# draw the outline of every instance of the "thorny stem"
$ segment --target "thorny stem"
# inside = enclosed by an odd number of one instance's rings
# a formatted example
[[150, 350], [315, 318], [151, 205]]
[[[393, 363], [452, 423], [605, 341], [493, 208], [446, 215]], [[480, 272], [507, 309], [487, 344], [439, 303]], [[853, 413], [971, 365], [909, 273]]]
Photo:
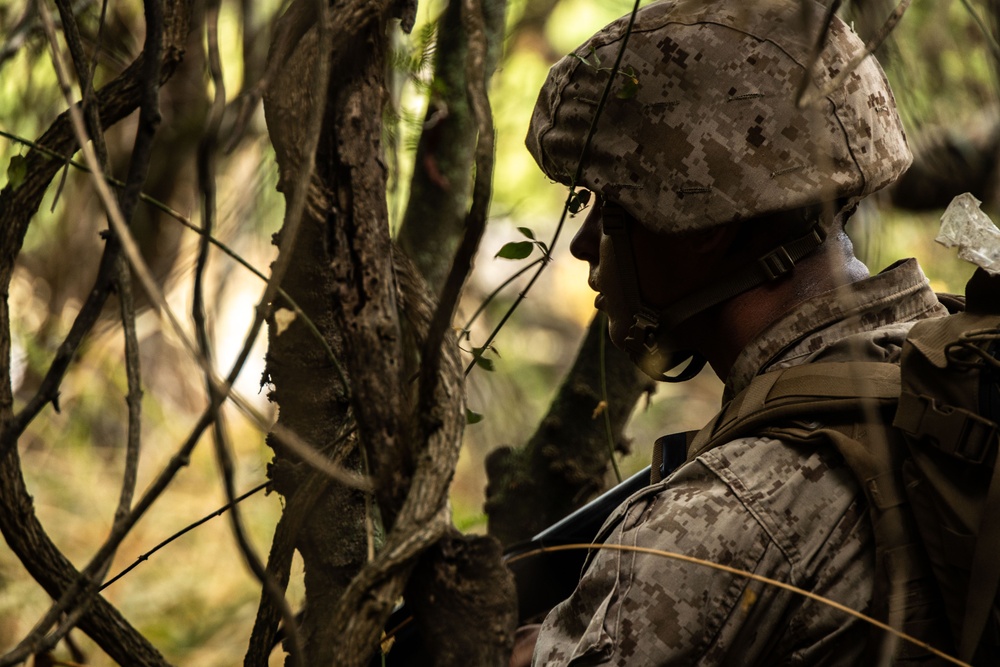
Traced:
[[[639, 7], [640, 0], [636, 0], [630, 15], [628, 24], [609, 77], [597, 106], [584, 143], [574, 176], [555, 231], [548, 245], [549, 252], [546, 257], [547, 260], [554, 250], [574, 198], [576, 185], [582, 176], [584, 160], [588, 151], [597, 128], [597, 124], [609, 97], [612, 86], [619, 71], [626, 47], [634, 25], [635, 17]], [[549, 263], [545, 261], [538, 268], [526, 286], [501, 319], [482, 346], [475, 348], [472, 360], [465, 369], [466, 377], [476, 365], [484, 350], [488, 349], [500, 331], [526, 296]]]

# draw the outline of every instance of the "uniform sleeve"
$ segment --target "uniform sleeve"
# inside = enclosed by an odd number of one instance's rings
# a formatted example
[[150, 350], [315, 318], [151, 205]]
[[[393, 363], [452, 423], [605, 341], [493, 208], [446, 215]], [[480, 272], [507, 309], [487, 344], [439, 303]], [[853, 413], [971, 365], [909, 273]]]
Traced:
[[[532, 663], [537, 666], [564, 665], [673, 665], [772, 664], [779, 646], [786, 659], [793, 651], [787, 638], [790, 628], [815, 614], [802, 614], [803, 599], [787, 591], [701, 565], [656, 555], [607, 549], [595, 553], [572, 596], [550, 612], [543, 624]], [[765, 505], [751, 501], [756, 491], [742, 487], [744, 481], [721, 463], [716, 466], [699, 459], [686, 465], [668, 480], [634, 496], [611, 518], [606, 544], [620, 544], [678, 553], [808, 588], [816, 584], [816, 566], [823, 568], [823, 549], [814, 549], [808, 564], [798, 563], [796, 537], [776, 535], [776, 520], [794, 527], [799, 518], [792, 510], [782, 517], [763, 516]], [[837, 526], [851, 530], [859, 519], [844, 515], [845, 507], [830, 507], [822, 540], [827, 542]], [[844, 619], [833, 619], [828, 627], [815, 627], [821, 636], [836, 636]], [[792, 484], [814, 473], [800, 470], [786, 480]], [[764, 483], [781, 485], [780, 479]]]

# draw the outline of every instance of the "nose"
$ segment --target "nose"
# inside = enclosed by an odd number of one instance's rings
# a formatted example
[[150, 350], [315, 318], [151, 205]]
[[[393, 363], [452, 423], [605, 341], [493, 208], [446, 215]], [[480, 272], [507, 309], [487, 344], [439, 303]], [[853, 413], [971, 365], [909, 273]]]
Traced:
[[570, 244], [571, 254], [578, 259], [594, 264], [598, 263], [600, 246], [601, 222], [601, 206], [595, 201], [583, 224], [574, 236]]

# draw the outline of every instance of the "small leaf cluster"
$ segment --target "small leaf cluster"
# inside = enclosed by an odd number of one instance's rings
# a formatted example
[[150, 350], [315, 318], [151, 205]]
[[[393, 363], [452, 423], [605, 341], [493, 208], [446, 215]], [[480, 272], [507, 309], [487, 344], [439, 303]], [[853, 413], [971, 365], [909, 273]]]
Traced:
[[524, 227], [518, 227], [518, 231], [529, 240], [523, 241], [514, 241], [506, 243], [496, 254], [494, 258], [500, 258], [514, 260], [518, 260], [526, 258], [533, 252], [534, 247], [538, 247], [546, 258], [549, 258], [549, 250], [547, 245], [543, 242], [536, 239], [534, 233], [530, 228]]

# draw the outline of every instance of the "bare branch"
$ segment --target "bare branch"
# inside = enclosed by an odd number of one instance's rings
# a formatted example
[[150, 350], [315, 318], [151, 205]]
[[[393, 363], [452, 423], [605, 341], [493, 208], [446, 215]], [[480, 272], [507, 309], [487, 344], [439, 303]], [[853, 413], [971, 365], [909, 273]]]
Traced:
[[128, 411], [127, 444], [123, 485], [115, 515], [115, 524], [123, 521], [130, 508], [136, 485], [138, 464], [141, 446], [141, 405], [142, 397], [139, 347], [135, 324], [135, 309], [131, 286], [131, 277], [127, 263], [124, 259], [119, 257], [117, 285], [125, 343], [125, 357], [128, 392], [126, 399]]
[[206, 516], [176, 532], [136, 558], [136, 561], [109, 579], [101, 585], [99, 591], [103, 591], [146, 561], [157, 552], [189, 532], [214, 518], [220, 516], [237, 504], [269, 487], [270, 482], [263, 482]]
[[[149, 0], [145, 3], [147, 28], [145, 50], [147, 57], [143, 70], [145, 85], [141, 98], [139, 126], [123, 198], [123, 208], [130, 216], [138, 200], [138, 194], [147, 174], [153, 136], [159, 121], [158, 101], [160, 60], [163, 43], [164, 16], [162, 4], [157, 0]], [[71, 630], [89, 606], [89, 599], [105, 574], [115, 552], [113, 548], [102, 560], [93, 562], [82, 575], [78, 584], [65, 592], [14, 650], [0, 658], [0, 665], [16, 664], [29, 656], [49, 649]], [[53, 62], [59, 83], [70, 105], [70, 113], [79, 142], [97, 179], [114, 227], [120, 228], [115, 231], [128, 233], [123, 211], [116, 206], [107, 187], [98, 174], [103, 172], [92, 147], [87, 141], [80, 110], [72, 105], [67, 77], [62, 61], [51, 15], [43, 0], [38, 1], [38, 10], [52, 50]], [[77, 606], [52, 634], [44, 635], [54, 622], [73, 605]], [[76, 63], [82, 68], [84, 60], [78, 38]], [[86, 597], [78, 604], [77, 597], [81, 588], [87, 589]], [[124, 523], [124, 516], [116, 516], [114, 528]], [[70, 34], [75, 26], [75, 21], [69, 16]], [[126, 487], [122, 496], [132, 496]], [[85, 73], [81, 77], [85, 82], [90, 77]], [[132, 423], [130, 408], [130, 426], [139, 426]], [[130, 437], [137, 438], [137, 430]]]

